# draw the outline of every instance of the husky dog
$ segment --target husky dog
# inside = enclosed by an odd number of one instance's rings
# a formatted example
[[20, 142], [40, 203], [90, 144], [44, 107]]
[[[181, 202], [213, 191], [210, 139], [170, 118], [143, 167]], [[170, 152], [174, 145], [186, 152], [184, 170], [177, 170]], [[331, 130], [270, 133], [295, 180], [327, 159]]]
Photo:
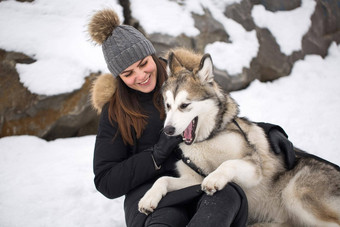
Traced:
[[[238, 117], [239, 110], [236, 102], [214, 82], [212, 59], [208, 53], [203, 56], [184, 49], [169, 52], [167, 69], [169, 77], [165, 83], [162, 92], [164, 99], [167, 116], [164, 125], [164, 132], [171, 136], [183, 135], [184, 143], [179, 144], [185, 158], [176, 163], [179, 177], [160, 177], [139, 202], [139, 211], [146, 214], [153, 212], [162, 198], [169, 192], [200, 183], [202, 190], [211, 195], [225, 187], [228, 182], [234, 182], [240, 185], [246, 193], [249, 207], [249, 224], [260, 223], [264, 225], [313, 226], [340, 226], [340, 172], [336, 166], [309, 156], [297, 157], [296, 166], [291, 171], [286, 170], [282, 157], [275, 155], [270, 146], [263, 129], [245, 118]], [[183, 160], [194, 163], [196, 171]]]

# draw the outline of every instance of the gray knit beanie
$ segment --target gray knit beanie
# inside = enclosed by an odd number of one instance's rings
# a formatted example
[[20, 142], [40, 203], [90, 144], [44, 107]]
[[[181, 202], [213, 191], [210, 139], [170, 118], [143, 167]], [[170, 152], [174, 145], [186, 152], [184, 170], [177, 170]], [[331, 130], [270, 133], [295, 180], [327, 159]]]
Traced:
[[112, 10], [107, 9], [97, 12], [92, 18], [89, 24], [88, 30], [91, 37], [95, 42], [102, 45], [103, 54], [109, 70], [114, 76], [118, 76], [125, 69], [136, 62], [150, 55], [155, 54], [155, 50], [152, 44], [141, 32], [129, 25], [121, 25], [117, 14]]

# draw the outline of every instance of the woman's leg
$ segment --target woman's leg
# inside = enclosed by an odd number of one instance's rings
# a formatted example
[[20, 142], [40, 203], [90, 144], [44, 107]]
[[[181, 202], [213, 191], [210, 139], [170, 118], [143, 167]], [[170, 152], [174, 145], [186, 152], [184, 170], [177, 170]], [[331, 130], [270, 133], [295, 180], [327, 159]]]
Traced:
[[164, 207], [156, 210], [148, 216], [145, 222], [145, 227], [185, 227], [188, 223], [190, 219], [186, 208], [185, 206], [174, 206], [172, 207]]
[[199, 201], [197, 206], [197, 210], [195, 214], [191, 220], [188, 226], [191, 227], [215, 227], [238, 226], [236, 227], [246, 226], [248, 214], [248, 206], [246, 196], [241, 188], [237, 185], [233, 183], [228, 183], [226, 187], [222, 190], [217, 192], [211, 196], [204, 194]]
[[188, 223], [191, 217], [188, 212], [189, 211], [185, 205], [179, 206], [174, 206], [158, 208], [148, 215], [143, 214], [138, 211], [138, 201], [129, 211], [125, 213], [127, 227], [181, 227], [185, 227]]
[[125, 198], [124, 204], [125, 218], [127, 227], [142, 227], [146, 226], [155, 227], [167, 226], [174, 227], [183, 227], [187, 225], [192, 216], [192, 212], [196, 209], [187, 208], [192, 205], [186, 203], [189, 201], [185, 201], [185, 203], [177, 205], [161, 206], [152, 213], [147, 216], [143, 214], [138, 211], [138, 204], [140, 199], [151, 186], [153, 183], [149, 184], [143, 185], [130, 192]]

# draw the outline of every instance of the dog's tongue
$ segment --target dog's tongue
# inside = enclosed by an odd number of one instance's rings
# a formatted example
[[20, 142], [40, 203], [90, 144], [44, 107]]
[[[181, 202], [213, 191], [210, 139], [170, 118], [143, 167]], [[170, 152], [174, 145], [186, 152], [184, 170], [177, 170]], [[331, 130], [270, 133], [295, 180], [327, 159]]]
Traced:
[[192, 137], [192, 133], [193, 123], [192, 121], [186, 129], [185, 128], [184, 134], [184, 138], [188, 140], [189, 138], [189, 141]]

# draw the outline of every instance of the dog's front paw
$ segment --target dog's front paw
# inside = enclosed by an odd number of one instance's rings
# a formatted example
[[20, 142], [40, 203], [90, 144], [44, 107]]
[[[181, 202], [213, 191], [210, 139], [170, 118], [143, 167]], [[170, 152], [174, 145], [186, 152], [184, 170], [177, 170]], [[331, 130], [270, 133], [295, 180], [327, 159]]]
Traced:
[[207, 194], [209, 195], [213, 195], [215, 192], [220, 190], [224, 188], [228, 182], [229, 181], [225, 174], [221, 173], [223, 172], [214, 171], [206, 177], [203, 181], [201, 185], [202, 190]]
[[139, 202], [138, 204], [138, 208], [139, 212], [143, 213], [147, 215], [151, 213], [155, 210], [158, 205], [158, 204], [162, 197], [163, 196], [156, 193], [152, 194], [150, 193], [146, 193]]

